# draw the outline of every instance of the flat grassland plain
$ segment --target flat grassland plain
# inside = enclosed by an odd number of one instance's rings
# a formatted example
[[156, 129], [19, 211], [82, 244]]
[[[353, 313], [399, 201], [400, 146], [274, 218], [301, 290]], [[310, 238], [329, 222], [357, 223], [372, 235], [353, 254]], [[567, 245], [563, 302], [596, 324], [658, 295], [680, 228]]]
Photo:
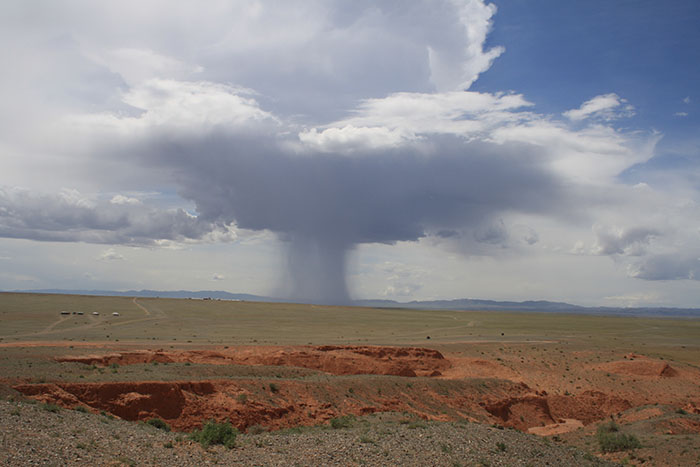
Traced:
[[[569, 314], [410, 310], [226, 301], [0, 293], [0, 384], [2, 432], [0, 463], [13, 466], [34, 462], [46, 464], [166, 464], [323, 465], [595, 465], [614, 461], [636, 465], [700, 465], [700, 319], [611, 317]], [[209, 419], [229, 421], [242, 432], [234, 449], [213, 446], [206, 450], [181, 433], [196, 429]], [[163, 420], [176, 431], [167, 433], [137, 422], [155, 418]]]

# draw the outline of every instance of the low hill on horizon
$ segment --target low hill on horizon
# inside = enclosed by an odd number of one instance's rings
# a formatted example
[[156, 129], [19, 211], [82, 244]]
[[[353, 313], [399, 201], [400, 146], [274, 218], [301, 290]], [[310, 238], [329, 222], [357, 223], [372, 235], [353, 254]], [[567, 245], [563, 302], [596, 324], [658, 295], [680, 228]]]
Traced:
[[[635, 316], [700, 318], [700, 308], [656, 307], [588, 307], [566, 303], [543, 300], [515, 301], [500, 301], [481, 299], [461, 298], [463, 299], [398, 302], [394, 300], [380, 299], [364, 299], [354, 300], [348, 305], [375, 308], [392, 308], [478, 311], [540, 312]], [[26, 293], [137, 297], [150, 298], [178, 298], [232, 300], [266, 302], [297, 302], [293, 300], [251, 294], [212, 290], [194, 291], [183, 290], [163, 291], [145, 289], [121, 291], [105, 290], [33, 289], [35, 290], [16, 290], [4, 292]]]

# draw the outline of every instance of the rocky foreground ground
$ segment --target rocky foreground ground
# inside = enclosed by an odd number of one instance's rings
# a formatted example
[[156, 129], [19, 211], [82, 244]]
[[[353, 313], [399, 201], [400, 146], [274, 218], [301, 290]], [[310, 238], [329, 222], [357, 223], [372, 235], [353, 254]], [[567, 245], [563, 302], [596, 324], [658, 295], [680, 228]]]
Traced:
[[0, 464], [7, 466], [46, 465], [171, 465], [186, 466], [219, 465], [282, 466], [295, 465], [508, 466], [610, 465], [590, 454], [567, 447], [550, 440], [512, 430], [462, 422], [428, 422], [402, 414], [377, 414], [352, 420], [347, 427], [334, 429], [328, 425], [299, 429], [238, 435], [234, 449], [216, 445], [205, 449], [183, 433], [167, 432], [142, 423], [128, 422], [105, 415], [92, 414], [29, 401], [1, 400], [0, 405]]

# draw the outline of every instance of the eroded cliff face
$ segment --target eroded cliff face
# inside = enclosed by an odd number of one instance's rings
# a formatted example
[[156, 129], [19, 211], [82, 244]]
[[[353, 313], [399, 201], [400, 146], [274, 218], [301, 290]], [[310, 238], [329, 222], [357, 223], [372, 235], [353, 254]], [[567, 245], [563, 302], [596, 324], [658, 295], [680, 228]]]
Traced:
[[[84, 406], [95, 412], [103, 411], [128, 420], [163, 419], [177, 430], [190, 431], [210, 419], [230, 421], [241, 430], [257, 424], [272, 429], [319, 424], [341, 415], [391, 411], [410, 412], [426, 419], [441, 420], [465, 419], [497, 424], [539, 434], [572, 430], [623, 412], [648, 400], [648, 394], [629, 397], [610, 391], [586, 388], [576, 393], [563, 394], [541, 388], [546, 380], [533, 389], [525, 368], [507, 367], [498, 362], [478, 359], [448, 358], [436, 350], [414, 347], [346, 346], [249, 346], [216, 350], [192, 350], [180, 351], [144, 350], [86, 356], [62, 356], [56, 360], [103, 366], [177, 362], [195, 364], [289, 366], [319, 370], [318, 377], [291, 378], [247, 377], [194, 381], [161, 381], [19, 384], [13, 387], [30, 398], [67, 407]], [[599, 365], [590, 371], [616, 372], [624, 377], [660, 382], [691, 377], [662, 361], [636, 355]]]

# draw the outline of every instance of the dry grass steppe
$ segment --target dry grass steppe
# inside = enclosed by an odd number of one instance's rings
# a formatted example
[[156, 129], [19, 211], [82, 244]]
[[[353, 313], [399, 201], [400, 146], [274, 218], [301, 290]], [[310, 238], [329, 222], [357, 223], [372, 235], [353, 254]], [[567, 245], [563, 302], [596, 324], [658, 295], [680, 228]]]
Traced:
[[[700, 465], [700, 320], [523, 313], [382, 309], [208, 300], [161, 299], [1, 293], [0, 298], [0, 384], [4, 393], [0, 461], [8, 465], [27, 465], [23, 462], [62, 463], [44, 452], [43, 442], [66, 445], [65, 436], [85, 423], [130, 427], [129, 443], [102, 443], [105, 434], [82, 430], [91, 441], [68, 441], [66, 464], [81, 464], [86, 458], [113, 465], [130, 464], [119, 456], [148, 437], [152, 446], [171, 442], [175, 448], [154, 449], [151, 458], [130, 461], [173, 465], [173, 452], [181, 453], [175, 464], [196, 465], [207, 459], [222, 463], [283, 465], [285, 458], [300, 465], [344, 464], [349, 465], [426, 465], [419, 456], [429, 452], [434, 465], [546, 465], [583, 465], [609, 461], [638, 465]], [[244, 433], [233, 450], [199, 447], [181, 434], [153, 432], [151, 427], [109, 419], [103, 414], [130, 421], [161, 418], [179, 432], [190, 432], [209, 419], [228, 420]], [[603, 453], [596, 430], [612, 419], [621, 432], [639, 439], [640, 447]], [[28, 446], [13, 443], [27, 422], [41, 418], [46, 426], [29, 437]], [[356, 417], [349, 428], [333, 430], [329, 421], [345, 416]], [[42, 404], [82, 410], [45, 411]], [[289, 446], [284, 456], [273, 451], [281, 445]], [[92, 452], [69, 443], [96, 447]]]

